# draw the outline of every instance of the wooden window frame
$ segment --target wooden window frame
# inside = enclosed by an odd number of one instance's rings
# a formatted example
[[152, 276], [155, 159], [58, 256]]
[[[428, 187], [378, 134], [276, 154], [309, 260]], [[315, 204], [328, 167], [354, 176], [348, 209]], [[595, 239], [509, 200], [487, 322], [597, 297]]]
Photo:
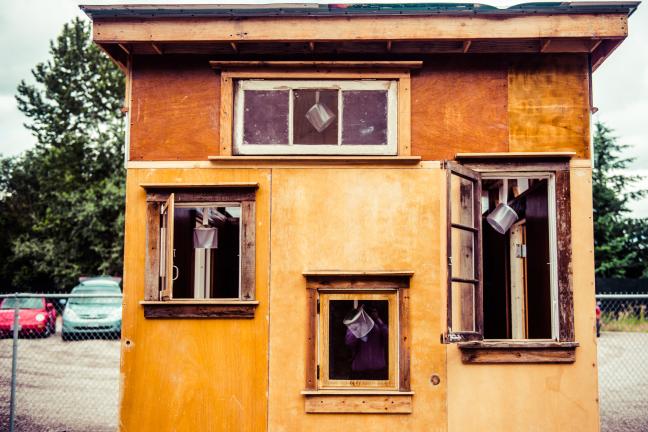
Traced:
[[[305, 80], [335, 80], [339, 81], [382, 80], [397, 82], [397, 125], [396, 152], [389, 156], [384, 157], [396, 158], [411, 155], [411, 128], [410, 124], [411, 112], [411, 90], [410, 67], [421, 67], [418, 62], [413, 66], [409, 64], [377, 64], [374, 70], [366, 66], [354, 68], [336, 67], [330, 64], [321, 67], [316, 64], [295, 65], [291, 67], [284, 65], [265, 64], [270, 67], [258, 68], [225, 68], [220, 71], [220, 87], [221, 91], [220, 112], [220, 136], [219, 159], [230, 157], [250, 158], [255, 156], [237, 155], [234, 146], [234, 99], [236, 82], [242, 80], [284, 80], [288, 81]], [[343, 154], [339, 153], [330, 154], [312, 153], [310, 158], [329, 158], [339, 156], [351, 157], [362, 153]], [[261, 155], [269, 158], [282, 156], [276, 153], [268, 155]], [[292, 153], [284, 156], [289, 157], [293, 156], [299, 158], [299, 154]]]
[[[553, 176], [554, 192], [554, 201], [549, 203], [549, 209], [555, 213], [555, 261], [554, 269], [557, 288], [554, 292], [557, 296], [557, 327], [553, 340], [536, 340], [532, 339], [516, 340], [505, 339], [499, 340], [483, 340], [483, 305], [476, 312], [482, 321], [475, 324], [480, 330], [476, 338], [453, 338], [449, 332], [443, 336], [446, 343], [457, 342], [462, 352], [462, 362], [467, 363], [575, 363], [575, 351], [579, 344], [575, 341], [572, 270], [570, 171], [569, 160], [563, 157], [538, 157], [537, 159], [516, 161], [496, 159], [479, 159], [469, 161], [461, 165], [462, 169], [472, 171], [480, 175], [497, 176], [496, 173], [507, 175], [515, 173], [549, 175]], [[456, 162], [447, 162], [446, 167], [449, 176], [452, 169], [457, 167]], [[481, 270], [483, 261], [480, 238], [479, 251], [479, 265]], [[480, 289], [479, 298], [483, 297], [483, 282], [480, 276]], [[479, 205], [480, 194], [475, 194], [475, 206]], [[450, 266], [447, 280], [451, 280]], [[452, 294], [448, 283], [448, 297]], [[448, 242], [450, 242], [450, 229], [448, 229]], [[448, 302], [448, 316], [451, 310]], [[481, 208], [478, 213], [481, 220]], [[450, 200], [446, 205], [450, 208]], [[451, 253], [450, 245], [447, 253]], [[450, 218], [447, 224], [450, 228]]]
[[[255, 207], [257, 183], [253, 183], [245, 184], [191, 185], [147, 184], [141, 185], [146, 191], [146, 241], [147, 245], [144, 300], [139, 303], [143, 306], [145, 318], [253, 318], [258, 302], [255, 297], [256, 224]], [[161, 210], [165, 205], [172, 213], [176, 203], [234, 204], [241, 207], [240, 262], [239, 298], [215, 299], [172, 299], [172, 282], [168, 275], [172, 274], [172, 261], [170, 249], [165, 249], [167, 253], [164, 263], [160, 258], [162, 249], [160, 224]], [[168, 218], [165, 243], [169, 244], [168, 238], [172, 236], [173, 218]]]
[[[310, 413], [412, 413], [412, 393], [410, 387], [410, 348], [409, 325], [409, 285], [413, 272], [388, 271], [368, 272], [348, 272], [323, 271], [304, 273], [308, 295], [308, 326], [305, 389], [302, 393], [305, 399], [305, 412]], [[359, 387], [338, 387], [322, 385], [322, 380], [318, 377], [320, 345], [319, 336], [320, 314], [317, 307], [321, 308], [320, 295], [337, 294], [374, 294], [391, 294], [398, 308], [392, 312], [398, 322], [389, 324], [396, 326], [398, 335], [395, 343], [394, 358], [398, 360], [393, 385], [381, 387], [370, 385]]]

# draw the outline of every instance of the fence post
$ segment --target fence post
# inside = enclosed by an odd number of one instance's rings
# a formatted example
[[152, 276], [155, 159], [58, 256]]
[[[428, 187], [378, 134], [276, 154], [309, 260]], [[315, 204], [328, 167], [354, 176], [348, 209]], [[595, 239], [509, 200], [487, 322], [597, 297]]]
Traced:
[[18, 294], [16, 293], [14, 297], [15, 301], [14, 306], [13, 335], [12, 356], [12, 369], [11, 382], [10, 405], [10, 432], [14, 432], [15, 428], [15, 418], [16, 386], [17, 364], [17, 356], [18, 338], [20, 327], [19, 315], [20, 311]]

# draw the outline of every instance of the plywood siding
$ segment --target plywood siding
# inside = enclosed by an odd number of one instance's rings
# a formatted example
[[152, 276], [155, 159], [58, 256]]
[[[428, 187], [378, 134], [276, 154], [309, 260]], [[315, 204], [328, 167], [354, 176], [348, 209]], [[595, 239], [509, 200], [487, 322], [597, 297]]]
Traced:
[[467, 365], [462, 363], [460, 350], [454, 345], [448, 345], [448, 431], [455, 432], [478, 430], [490, 432], [523, 431], [557, 431], [574, 432], [599, 430], [595, 320], [593, 239], [592, 228], [591, 173], [590, 168], [572, 168], [571, 177], [572, 203], [572, 246], [580, 252], [572, 255], [575, 319], [575, 339], [580, 345], [576, 351], [576, 362], [572, 364], [549, 365], [545, 364], [505, 365], [500, 364], [490, 365], [483, 364]]
[[[267, 417], [269, 226], [269, 170], [188, 169], [149, 170], [129, 169], [127, 186], [123, 324], [122, 337], [120, 431], [125, 432], [156, 431], [237, 431], [256, 432], [265, 430]], [[142, 183], [181, 183], [196, 184], [203, 182], [209, 183], [228, 182], [258, 182], [260, 186], [257, 193], [256, 294], [260, 303], [254, 319], [145, 319], [143, 310], [139, 303], [144, 297], [145, 252], [146, 244], [146, 206], [144, 190], [138, 185]]]
[[434, 160], [454, 159], [456, 152], [504, 152], [508, 150], [507, 62], [503, 59], [494, 57], [474, 57], [470, 60], [465, 57], [449, 56], [427, 60], [423, 69], [412, 76], [411, 107], [412, 155], [420, 155], [423, 159]]
[[208, 61], [187, 57], [164, 57], [140, 56], [134, 58], [133, 69], [132, 98], [130, 116], [130, 160], [206, 160], [208, 156], [218, 154], [219, 144], [219, 126], [220, 78], [209, 66]]
[[587, 55], [577, 54], [575, 55], [550, 55], [531, 58], [512, 59], [509, 71], [508, 99], [509, 103], [508, 113], [509, 119], [509, 152], [575, 151], [580, 158], [589, 158], [589, 71]]
[[[589, 76], [587, 56], [580, 54], [520, 56], [478, 55], [427, 56], [422, 70], [413, 72], [411, 82], [411, 154], [427, 160], [453, 159], [457, 153], [484, 152], [575, 151], [580, 158], [589, 158]], [[207, 160], [207, 156], [219, 154], [220, 141], [220, 77], [210, 68], [207, 60], [187, 57], [139, 56], [133, 61], [130, 160]]]
[[[442, 272], [443, 228], [440, 219], [445, 187], [445, 173], [439, 169], [314, 169], [274, 169], [272, 183], [272, 234], [269, 414], [268, 430], [273, 432], [322, 431], [442, 431], [446, 429], [446, 404], [445, 347], [441, 345], [443, 293]], [[411, 414], [305, 414], [305, 399], [300, 392], [306, 388], [307, 300], [306, 281], [302, 274], [308, 270], [374, 271], [379, 270], [414, 270], [410, 288], [411, 387], [415, 394]], [[437, 374], [441, 383], [435, 386], [429, 378]]]

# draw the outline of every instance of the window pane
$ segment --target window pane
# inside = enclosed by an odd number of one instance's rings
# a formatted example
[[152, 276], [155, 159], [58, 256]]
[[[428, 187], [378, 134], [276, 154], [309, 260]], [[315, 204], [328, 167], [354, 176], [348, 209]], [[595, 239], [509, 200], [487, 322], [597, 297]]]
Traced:
[[239, 271], [240, 207], [187, 207], [175, 206], [174, 241], [175, 252], [174, 259], [174, 277], [174, 298], [239, 298]]
[[343, 117], [342, 144], [350, 144], [383, 145], [387, 145], [387, 92], [382, 90], [380, 91], [343, 91]]
[[475, 287], [473, 284], [453, 282], [452, 285], [452, 315], [451, 319], [453, 332], [471, 332], [475, 331], [474, 300]]
[[451, 222], [471, 227], [474, 227], [473, 206], [473, 182], [464, 178], [453, 174], [451, 177]]
[[452, 277], [467, 279], [474, 279], [474, 234], [473, 232], [456, 228], [451, 228], [452, 242], [451, 248], [452, 250]]
[[337, 145], [338, 141], [338, 90], [297, 89], [293, 91], [293, 144], [330, 144]]
[[389, 313], [387, 300], [362, 300], [360, 297], [355, 308], [353, 300], [330, 300], [329, 305], [329, 379], [336, 380], [387, 380], [389, 376], [388, 369]]
[[243, 144], [288, 144], [289, 90], [245, 90], [244, 95]]

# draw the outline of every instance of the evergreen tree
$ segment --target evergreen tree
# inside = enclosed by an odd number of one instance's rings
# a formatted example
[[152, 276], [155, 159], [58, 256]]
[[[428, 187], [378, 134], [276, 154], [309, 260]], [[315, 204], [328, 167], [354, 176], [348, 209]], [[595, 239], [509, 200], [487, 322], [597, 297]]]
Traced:
[[50, 43], [50, 59], [32, 69], [35, 85], [22, 81], [17, 90], [18, 107], [29, 119], [26, 126], [37, 139], [36, 147], [16, 157], [2, 160], [0, 166], [0, 251], [0, 280], [3, 290], [46, 291], [70, 289], [80, 275], [121, 274], [123, 245], [124, 171], [123, 163], [124, 133], [123, 115], [120, 110], [123, 99], [124, 85], [122, 73], [91, 41], [90, 25], [78, 18], [65, 25], [55, 42]]
[[619, 143], [612, 130], [599, 122], [595, 124], [594, 147], [593, 193], [594, 209], [594, 226], [596, 274], [603, 277], [648, 277], [648, 263], [645, 259], [648, 255], [645, 246], [648, 235], [648, 220], [629, 218], [629, 202], [646, 196], [646, 191], [632, 189], [642, 177], [625, 175], [623, 171], [635, 160], [622, 156], [629, 146]]

